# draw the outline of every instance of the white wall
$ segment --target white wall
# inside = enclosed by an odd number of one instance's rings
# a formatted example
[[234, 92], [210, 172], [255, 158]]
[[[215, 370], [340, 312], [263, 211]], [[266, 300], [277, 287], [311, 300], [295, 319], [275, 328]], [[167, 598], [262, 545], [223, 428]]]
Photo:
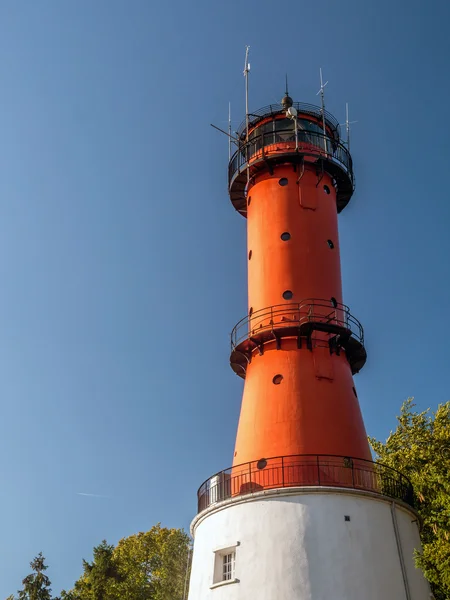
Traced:
[[[189, 600], [407, 600], [394, 531], [390, 503], [368, 496], [344, 493], [328, 492], [324, 489], [321, 493], [298, 493], [294, 495], [272, 495], [234, 499], [225, 508], [211, 512], [195, 525], [195, 539]], [[412, 600], [430, 600], [429, 585], [413, 564], [413, 550], [420, 545], [418, 529], [414, 514], [397, 506], [396, 513]], [[214, 566], [214, 550], [237, 544], [236, 557], [236, 578], [240, 581], [211, 589]], [[345, 515], [350, 516], [350, 522], [345, 522]]]

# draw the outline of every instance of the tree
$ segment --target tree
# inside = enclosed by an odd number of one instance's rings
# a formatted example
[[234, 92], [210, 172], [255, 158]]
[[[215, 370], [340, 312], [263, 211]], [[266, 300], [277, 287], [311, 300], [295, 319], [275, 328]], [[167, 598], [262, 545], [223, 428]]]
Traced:
[[122, 584], [118, 586], [119, 597], [125, 600], [182, 600], [187, 566], [190, 540], [182, 530], [162, 528], [159, 524], [146, 533], [139, 533], [123, 539], [119, 542], [115, 551], [115, 556], [118, 562], [120, 571], [124, 577]]
[[377, 460], [405, 474], [412, 482], [417, 498], [417, 507], [422, 523], [421, 531], [422, 551], [416, 553], [416, 563], [424, 572], [431, 585], [436, 600], [445, 600], [450, 598], [450, 402], [440, 405], [434, 414], [428, 410], [419, 413], [414, 410], [413, 398], [409, 398], [402, 406], [396, 430], [390, 434], [385, 443], [369, 438], [370, 443], [377, 456]]
[[[33, 572], [22, 580], [23, 589], [18, 591], [18, 596], [19, 600], [51, 600], [51, 583], [48, 577], [45, 573], [48, 567], [45, 564], [45, 558], [40, 552], [30, 564]], [[13, 600], [14, 596], [10, 596], [9, 599]]]
[[114, 546], [109, 544], [104, 540], [98, 546], [94, 547], [92, 563], [83, 559], [83, 573], [74, 585], [74, 589], [68, 592], [64, 591], [61, 594], [62, 600], [115, 600], [114, 590], [116, 585], [122, 579], [117, 566], [114, 556]]
[[62, 600], [183, 600], [184, 587], [187, 570], [190, 547], [190, 539], [183, 530], [162, 528], [159, 524], [144, 533], [140, 533], [121, 539], [115, 548], [104, 542], [94, 549], [94, 557], [92, 563], [83, 560], [83, 573], [71, 591], [62, 593]]
[[[93, 549], [93, 562], [83, 561], [83, 572], [71, 591], [62, 591], [60, 597], [52, 600], [183, 600], [185, 587], [189, 574], [190, 538], [183, 530], [164, 528], [159, 524], [144, 533], [139, 533], [120, 540], [116, 547], [104, 541]], [[30, 564], [34, 572], [23, 580], [23, 590], [19, 592], [18, 600], [51, 600], [50, 580], [44, 573], [47, 568], [42, 552]], [[14, 596], [9, 596], [6, 600], [16, 600]]]

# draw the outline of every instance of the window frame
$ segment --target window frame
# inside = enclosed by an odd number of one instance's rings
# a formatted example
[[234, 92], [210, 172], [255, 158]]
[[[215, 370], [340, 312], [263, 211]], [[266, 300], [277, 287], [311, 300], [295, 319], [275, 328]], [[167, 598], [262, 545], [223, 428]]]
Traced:
[[237, 549], [240, 544], [238, 541], [236, 544], [219, 548], [213, 551], [214, 554], [213, 573], [211, 589], [225, 585], [236, 583], [240, 581], [236, 578], [236, 569]]

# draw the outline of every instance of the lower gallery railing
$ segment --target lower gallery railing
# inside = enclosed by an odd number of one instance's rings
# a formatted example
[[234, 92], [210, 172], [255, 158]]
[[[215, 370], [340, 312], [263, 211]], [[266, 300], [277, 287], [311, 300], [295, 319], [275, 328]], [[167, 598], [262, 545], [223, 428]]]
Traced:
[[230, 498], [277, 488], [325, 486], [355, 489], [368, 491], [400, 500], [414, 507], [414, 496], [412, 484], [404, 475], [384, 465], [361, 459], [349, 457], [317, 455], [295, 455], [292, 456], [269, 458], [232, 467], [216, 474], [204, 482], [198, 490], [198, 511], [200, 512], [212, 505]]

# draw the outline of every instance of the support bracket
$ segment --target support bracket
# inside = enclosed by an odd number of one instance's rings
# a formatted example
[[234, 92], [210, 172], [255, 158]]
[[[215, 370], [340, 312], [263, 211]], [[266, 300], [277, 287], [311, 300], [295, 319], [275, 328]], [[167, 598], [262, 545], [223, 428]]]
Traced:
[[317, 168], [316, 173], [318, 179], [316, 184], [316, 188], [318, 187], [323, 178], [325, 173], [324, 168], [323, 161], [321, 160], [319, 160], [317, 164], [319, 165], [319, 163], [321, 168], [320, 171]]

